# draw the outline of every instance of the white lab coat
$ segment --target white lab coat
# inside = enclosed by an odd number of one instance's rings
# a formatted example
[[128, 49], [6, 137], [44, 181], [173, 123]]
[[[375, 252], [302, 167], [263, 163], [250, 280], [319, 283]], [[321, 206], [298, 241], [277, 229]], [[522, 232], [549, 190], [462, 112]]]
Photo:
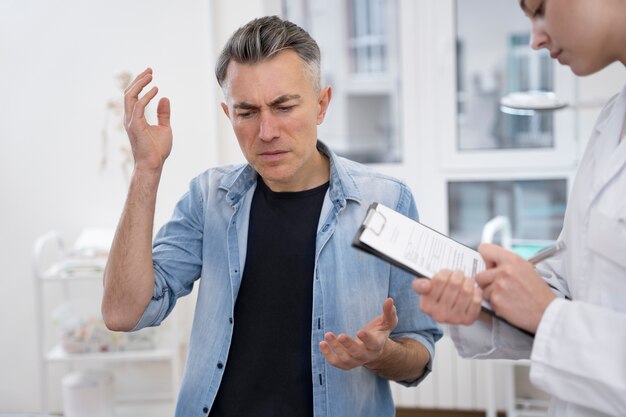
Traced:
[[568, 204], [563, 230], [559, 239], [566, 241], [566, 249], [558, 258], [540, 265], [555, 274], [552, 278], [562, 279], [573, 302], [560, 298], [551, 303], [544, 313], [534, 340], [501, 322], [496, 322], [490, 326], [480, 322], [470, 326], [451, 326], [451, 335], [460, 354], [465, 357], [486, 358], [531, 358], [530, 380], [539, 388], [552, 395], [550, 416], [626, 416], [626, 138], [620, 142], [626, 111], [626, 86], [620, 94], [613, 98], [601, 112], [580, 165]]

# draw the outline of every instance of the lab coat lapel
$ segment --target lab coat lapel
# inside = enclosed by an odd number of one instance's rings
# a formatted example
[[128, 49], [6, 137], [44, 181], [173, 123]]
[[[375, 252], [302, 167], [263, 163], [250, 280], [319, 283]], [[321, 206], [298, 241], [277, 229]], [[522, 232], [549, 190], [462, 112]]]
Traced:
[[618, 142], [623, 128], [624, 120], [626, 113], [626, 87], [617, 98], [610, 113], [605, 120], [599, 123], [596, 128], [596, 136], [594, 139], [598, 141], [594, 156], [595, 164], [593, 194], [594, 199], [604, 188], [620, 171], [626, 167], [626, 142], [623, 141], [618, 147]]

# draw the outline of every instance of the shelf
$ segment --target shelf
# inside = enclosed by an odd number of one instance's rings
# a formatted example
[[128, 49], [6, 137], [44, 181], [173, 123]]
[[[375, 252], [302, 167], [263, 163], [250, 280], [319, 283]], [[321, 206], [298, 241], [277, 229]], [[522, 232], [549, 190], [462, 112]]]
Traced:
[[[61, 393], [59, 377], [55, 382], [55, 390], [51, 391], [49, 367], [64, 368], [63, 375], [73, 372], [77, 368], [111, 368], [112, 373], [124, 375], [127, 364], [142, 364], [141, 369], [131, 370], [142, 378], [152, 377], [153, 373], [145, 371], [156, 370], [162, 375], [168, 367], [169, 388], [164, 391], [160, 388], [153, 392], [137, 392], [131, 384], [129, 392], [124, 392], [116, 402], [123, 402], [126, 412], [121, 414], [116, 410], [116, 416], [133, 417], [146, 416], [146, 406], [152, 407], [157, 402], [163, 411], [148, 413], [155, 416], [170, 416], [174, 414], [175, 401], [180, 381], [180, 361], [178, 349], [178, 339], [175, 322], [168, 330], [169, 337], [177, 343], [153, 348], [146, 344], [121, 344], [120, 346], [146, 347], [142, 350], [134, 350], [82, 353], [67, 353], [60, 342], [48, 350], [53, 342], [48, 328], [51, 324], [50, 315], [52, 304], [46, 292], [54, 289], [55, 303], [70, 304], [70, 310], [76, 304], [77, 311], [70, 311], [79, 320], [83, 315], [91, 317], [91, 310], [83, 311], [81, 302], [91, 306], [100, 303], [103, 278], [107, 260], [106, 255], [110, 242], [105, 245], [100, 244], [101, 233], [92, 230], [88, 233], [81, 233], [70, 253], [63, 249], [67, 247], [57, 232], [51, 231], [37, 238], [33, 247], [34, 285], [36, 304], [38, 351], [38, 362], [42, 383], [39, 390], [42, 411], [50, 412], [51, 392]], [[95, 330], [105, 331], [99, 323]], [[116, 346], [112, 341], [108, 346]], [[94, 343], [98, 347], [104, 344]], [[142, 369], [150, 367], [159, 369]]]
[[525, 410], [521, 409], [516, 411], [517, 413], [517, 417], [545, 417], [548, 415], [547, 408], [544, 410]]
[[103, 278], [104, 270], [104, 265], [100, 264], [96, 264], [92, 266], [76, 267], [69, 268], [68, 266], [62, 263], [58, 263], [53, 265], [44, 272], [41, 276], [41, 281], [58, 281], [81, 280], [100, 280]]
[[119, 403], [115, 405], [115, 417], [143, 417], [147, 416], [156, 417], [172, 417], [175, 413], [175, 402], [170, 401], [169, 403], [149, 400], [144, 402], [138, 402], [135, 404], [126, 403], [122, 404]]
[[153, 361], [157, 361], [170, 360], [174, 353], [171, 349], [156, 349], [146, 350], [126, 351], [106, 352], [88, 353], [68, 354], [60, 345], [56, 345], [46, 356], [46, 360], [53, 362], [83, 362], [92, 361], [115, 362], [133, 361], [135, 362], [142, 361], [146, 362]]
[[47, 282], [82, 281], [103, 280], [103, 271], [91, 271], [87, 272], [73, 273], [64, 272], [53, 274], [44, 274], [41, 278], [42, 281]]
[[176, 400], [176, 396], [171, 392], [147, 392], [145, 393], [117, 395], [115, 401], [118, 403], [129, 403], [138, 401], [149, 402], [171, 401]]

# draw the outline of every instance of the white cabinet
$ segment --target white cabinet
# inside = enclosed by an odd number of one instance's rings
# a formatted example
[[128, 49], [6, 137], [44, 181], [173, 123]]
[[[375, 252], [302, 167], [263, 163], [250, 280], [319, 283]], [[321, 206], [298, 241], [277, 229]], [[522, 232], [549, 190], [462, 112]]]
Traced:
[[548, 415], [549, 395], [532, 386], [529, 376], [530, 368], [530, 361], [526, 360], [519, 360], [517, 361], [508, 361], [507, 378], [507, 387], [508, 391], [506, 412], [508, 417], [545, 417]]
[[[100, 314], [103, 272], [106, 256], [66, 250], [65, 243], [57, 232], [51, 231], [37, 239], [34, 245], [34, 257], [35, 298], [38, 344], [38, 362], [40, 374], [40, 399], [43, 412], [50, 412], [54, 401], [58, 404], [62, 388], [59, 378], [72, 372], [88, 369], [104, 369], [113, 373], [116, 380], [115, 409], [118, 416], [126, 416], [136, 403], [143, 410], [150, 409], [159, 403], [167, 416], [172, 414], [179, 387], [180, 375], [180, 344], [175, 316], [161, 327], [130, 333], [111, 332], [104, 327]], [[71, 307], [78, 305], [87, 306], [91, 311], [87, 312]], [[60, 317], [58, 308], [65, 309], [65, 317]], [[126, 373], [132, 373], [131, 383]]]

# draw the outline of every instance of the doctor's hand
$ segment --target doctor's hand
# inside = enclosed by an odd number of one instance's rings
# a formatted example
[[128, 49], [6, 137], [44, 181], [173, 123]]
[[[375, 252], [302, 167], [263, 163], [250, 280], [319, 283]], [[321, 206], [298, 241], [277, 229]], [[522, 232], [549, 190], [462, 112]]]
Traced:
[[483, 297], [489, 301], [496, 314], [510, 323], [535, 334], [542, 316], [546, 308], [556, 297], [545, 282], [539, 275], [532, 264], [515, 254], [499, 246], [491, 244], [481, 244], [478, 249], [486, 264], [486, 270], [476, 275], [476, 281], [483, 290]]
[[383, 305], [383, 313], [375, 318], [358, 331], [355, 338], [343, 333], [337, 336], [332, 332], [326, 332], [324, 340], [319, 343], [320, 349], [329, 364], [343, 370], [349, 370], [372, 362], [381, 357], [385, 345], [389, 339], [389, 335], [398, 324], [398, 318], [396, 308], [392, 298], [387, 298]]
[[154, 86], [140, 98], [139, 95], [142, 91], [152, 80], [152, 68], [147, 68], [134, 79], [124, 92], [124, 125], [131, 144], [136, 170], [146, 170], [160, 172], [166, 159], [171, 152], [173, 135], [170, 125], [170, 101], [164, 97], [159, 100], [157, 108], [157, 115], [158, 123], [154, 125], [148, 124], [145, 117], [145, 109], [148, 104], [157, 94], [158, 88]]
[[462, 271], [440, 270], [432, 279], [416, 278], [413, 282], [413, 288], [420, 296], [420, 309], [439, 323], [470, 325], [478, 319], [481, 311], [482, 293], [481, 289], [476, 286], [471, 278], [465, 277]]

